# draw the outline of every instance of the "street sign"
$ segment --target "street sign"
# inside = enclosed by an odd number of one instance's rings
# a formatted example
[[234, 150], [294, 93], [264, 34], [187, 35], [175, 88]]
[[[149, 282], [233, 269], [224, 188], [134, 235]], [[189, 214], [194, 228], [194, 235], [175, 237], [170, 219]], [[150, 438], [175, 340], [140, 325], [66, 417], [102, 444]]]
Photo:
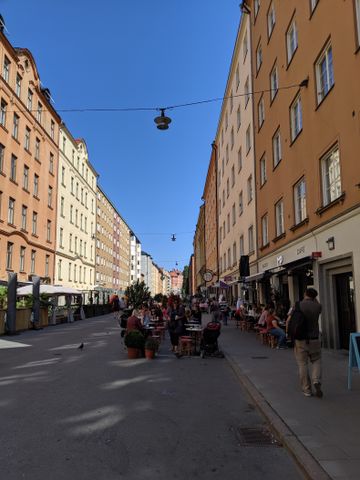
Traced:
[[348, 375], [348, 389], [351, 390], [352, 378], [352, 369], [357, 368], [360, 374], [360, 333], [351, 333], [350, 336], [349, 354]]

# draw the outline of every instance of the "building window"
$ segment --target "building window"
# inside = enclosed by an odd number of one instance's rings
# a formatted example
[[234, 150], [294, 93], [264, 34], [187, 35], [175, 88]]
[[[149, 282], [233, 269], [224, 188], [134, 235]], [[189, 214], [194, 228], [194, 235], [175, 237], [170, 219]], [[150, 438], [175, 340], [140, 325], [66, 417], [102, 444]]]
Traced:
[[48, 255], [46, 255], [45, 260], [45, 277], [49, 277], [49, 270], [50, 256]]
[[17, 158], [15, 155], [11, 155], [10, 174], [10, 179], [15, 182], [16, 180], [16, 174], [17, 162]]
[[341, 190], [341, 180], [340, 165], [339, 150], [337, 145], [321, 159], [322, 184], [323, 200], [323, 205], [325, 206], [340, 197], [342, 193]]
[[52, 174], [54, 174], [54, 154], [50, 152], [49, 159], [49, 172]]
[[251, 225], [248, 229], [248, 244], [249, 254], [253, 253], [254, 251], [254, 237], [253, 226]]
[[18, 74], [17, 73], [16, 79], [16, 83], [15, 92], [18, 97], [22, 96], [21, 95], [21, 85], [22, 79], [20, 75]]
[[260, 0], [254, 0], [254, 11], [255, 17], [256, 19], [260, 6]]
[[36, 138], [35, 143], [35, 159], [39, 161], [40, 159], [40, 139], [38, 138]]
[[10, 69], [10, 65], [11, 63], [9, 59], [5, 56], [4, 58], [3, 69], [3, 76], [4, 80], [8, 83], [9, 81]]
[[52, 207], [53, 191], [53, 189], [50, 185], [48, 188], [48, 207]]
[[229, 129], [228, 128], [228, 114], [226, 110], [225, 115], [225, 130]]
[[62, 278], [62, 261], [60, 258], [58, 261], [58, 280], [60, 280], [61, 282]]
[[63, 137], [62, 148], [62, 149], [65, 154], [66, 146], [66, 137]]
[[314, 11], [318, 3], [318, 0], [310, 0], [310, 4], [311, 14]]
[[260, 185], [263, 186], [266, 182], [267, 178], [266, 171], [266, 159], [265, 154], [260, 160]]
[[41, 125], [42, 115], [42, 105], [39, 101], [38, 103], [37, 110], [37, 120]]
[[8, 210], [8, 223], [12, 225], [14, 225], [15, 207], [15, 199], [14, 199], [10, 197], [9, 199]]
[[227, 198], [229, 197], [230, 191], [230, 184], [229, 179], [228, 177], [226, 184]]
[[46, 235], [46, 239], [49, 243], [51, 240], [51, 221], [49, 220], [47, 220], [47, 226]]
[[243, 212], [243, 194], [242, 190], [239, 194], [239, 216], [241, 216]]
[[226, 145], [225, 156], [226, 160], [226, 164], [228, 164], [229, 158], [229, 150], [228, 145]]
[[36, 174], [34, 174], [34, 188], [33, 195], [36, 197], [38, 197], [39, 191], [39, 176]]
[[1, 99], [0, 110], [0, 124], [4, 127], [6, 127], [6, 120], [7, 102], [3, 99]]
[[54, 140], [55, 134], [55, 123], [52, 119], [51, 121], [50, 128], [50, 135], [52, 140]]
[[329, 43], [321, 54], [318, 61], [316, 63], [316, 75], [317, 95], [318, 103], [320, 103], [328, 93], [334, 84], [333, 60], [332, 53], [332, 48]]
[[270, 74], [270, 97], [271, 101], [273, 101], [278, 91], [278, 73], [277, 66], [274, 66]]
[[22, 205], [22, 215], [21, 224], [21, 228], [26, 231], [27, 223], [27, 209], [28, 207], [24, 205]]
[[294, 204], [295, 222], [295, 226], [305, 220], [307, 216], [306, 205], [306, 189], [305, 180], [303, 177], [294, 187]]
[[239, 104], [237, 111], [237, 129], [238, 131], [241, 125], [241, 108]]
[[269, 38], [270, 38], [274, 28], [276, 20], [275, 13], [275, 8], [273, 3], [272, 3], [268, 11], [267, 18], [268, 37]]
[[240, 172], [242, 168], [243, 164], [242, 155], [242, 148], [240, 147], [238, 151], [238, 171]]
[[64, 216], [64, 197], [61, 196], [60, 205], [60, 214], [63, 218]]
[[31, 130], [27, 127], [26, 126], [25, 133], [25, 137], [24, 148], [28, 151], [30, 151], [30, 140]]
[[33, 92], [29, 89], [28, 89], [27, 106], [28, 110], [30, 111], [32, 110], [33, 96]]
[[232, 127], [230, 135], [230, 141], [231, 149], [233, 149], [234, 145], [234, 131], [233, 127]]
[[262, 245], [263, 247], [269, 244], [268, 231], [268, 216], [267, 214], [263, 216], [261, 220], [262, 234]]
[[65, 167], [62, 167], [61, 174], [61, 182], [62, 186], [65, 186]]
[[62, 249], [63, 247], [63, 228], [60, 227], [59, 232], [59, 244]]
[[33, 274], [35, 273], [36, 254], [36, 252], [37, 251], [33, 250], [31, 252], [31, 260], [30, 269], [30, 273]]
[[70, 190], [71, 194], [74, 194], [74, 179], [75, 178], [71, 177], [71, 186]]
[[235, 225], [236, 221], [236, 213], [235, 202], [232, 206], [232, 224]]
[[264, 100], [263, 96], [262, 96], [258, 104], [258, 121], [259, 129], [260, 129], [264, 122], [265, 118], [265, 111]]
[[356, 17], [357, 33], [357, 42], [360, 47], [360, 0], [355, 0]]
[[19, 127], [19, 116], [15, 113], [14, 112], [13, 119], [13, 129], [12, 134], [13, 138], [18, 139]]
[[246, 131], [245, 141], [246, 145], [246, 155], [250, 152], [251, 146], [251, 125], [249, 125]]
[[35, 212], [33, 212], [32, 221], [32, 234], [35, 235], [37, 234], [37, 213]]
[[232, 249], [228, 248], [227, 253], [228, 268], [231, 268], [232, 264], [231, 263], [231, 250]]
[[6, 268], [10, 270], [11, 268], [12, 270], [12, 265], [13, 247], [13, 243], [9, 242], [7, 242], [6, 262]]
[[280, 129], [279, 128], [273, 137], [272, 141], [273, 153], [273, 167], [275, 168], [280, 162], [282, 158], [281, 141]]
[[237, 259], [237, 251], [236, 242], [234, 242], [233, 245], [233, 264], [236, 265]]
[[250, 203], [252, 201], [253, 197], [253, 188], [252, 175], [250, 175], [247, 181], [247, 191], [248, 203]]
[[247, 32], [246, 30], [244, 34], [243, 45], [243, 59], [244, 61], [247, 55], [248, 49], [248, 39]]
[[235, 173], [234, 166], [232, 166], [231, 171], [231, 186], [234, 187], [235, 183]]
[[241, 235], [239, 241], [239, 256], [244, 255], [244, 237], [245, 236]]
[[256, 53], [256, 71], [259, 72], [263, 60], [262, 49], [261, 43], [260, 43], [257, 48]]
[[1, 144], [0, 145], [0, 172], [3, 172], [4, 170], [4, 160], [5, 146]]
[[298, 45], [297, 36], [297, 31], [296, 24], [295, 20], [293, 20], [286, 34], [287, 55], [287, 59], [288, 63], [289, 64], [293, 57]]
[[239, 65], [237, 65], [235, 76], [236, 78], [236, 89], [237, 91], [240, 83], [239, 67]]
[[294, 141], [302, 130], [302, 112], [301, 99], [300, 95], [298, 95], [290, 107], [290, 111], [291, 131], [291, 140]]
[[19, 268], [20, 272], [24, 272], [25, 268], [25, 254], [26, 248], [23, 246], [21, 246], [20, 249], [20, 261]]
[[250, 77], [247, 77], [244, 87], [245, 106], [245, 108], [246, 108], [250, 98], [249, 78]]
[[276, 235], [277, 237], [281, 235], [285, 232], [284, 223], [284, 207], [283, 200], [281, 200], [276, 203], [275, 207], [276, 227]]

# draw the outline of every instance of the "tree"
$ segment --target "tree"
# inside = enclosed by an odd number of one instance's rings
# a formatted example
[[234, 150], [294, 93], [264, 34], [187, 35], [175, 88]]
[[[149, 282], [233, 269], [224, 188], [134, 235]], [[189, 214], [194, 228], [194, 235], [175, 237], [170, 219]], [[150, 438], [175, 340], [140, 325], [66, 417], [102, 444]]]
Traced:
[[128, 300], [128, 306], [132, 306], [133, 308], [137, 308], [141, 307], [143, 303], [148, 301], [151, 295], [149, 289], [146, 285], [144, 281], [137, 280], [136, 282], [126, 288], [125, 294]]
[[190, 291], [189, 286], [189, 267], [187, 266], [185, 266], [183, 272], [183, 280], [182, 293], [183, 297], [188, 296]]

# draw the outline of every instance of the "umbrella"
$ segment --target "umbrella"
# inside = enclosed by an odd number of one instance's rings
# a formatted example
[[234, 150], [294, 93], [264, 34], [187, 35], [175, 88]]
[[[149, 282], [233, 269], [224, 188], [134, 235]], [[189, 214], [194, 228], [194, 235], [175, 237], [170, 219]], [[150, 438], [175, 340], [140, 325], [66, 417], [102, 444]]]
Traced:
[[[80, 295], [82, 292], [79, 290], [69, 287], [58, 286], [42, 284], [40, 286], [40, 294], [57, 295]], [[22, 296], [31, 295], [33, 292], [33, 285], [32, 284], [22, 287], [17, 288], [17, 295]]]

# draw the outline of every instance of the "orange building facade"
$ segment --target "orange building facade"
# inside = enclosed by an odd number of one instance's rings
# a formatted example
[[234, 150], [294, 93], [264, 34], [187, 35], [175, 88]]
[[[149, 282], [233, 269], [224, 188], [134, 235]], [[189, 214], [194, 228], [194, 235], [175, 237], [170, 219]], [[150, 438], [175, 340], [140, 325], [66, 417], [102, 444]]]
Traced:
[[1, 67], [0, 86], [0, 247], [1, 254], [0, 269], [0, 281], [6, 282], [9, 272], [18, 272], [18, 281], [29, 281], [32, 275], [38, 275], [45, 281], [52, 282], [54, 278], [54, 258], [56, 235], [57, 177], [58, 159], [58, 143], [60, 118], [52, 107], [50, 91], [42, 87], [33, 56], [27, 49], [13, 48], [3, 33], [0, 31], [0, 63]]

